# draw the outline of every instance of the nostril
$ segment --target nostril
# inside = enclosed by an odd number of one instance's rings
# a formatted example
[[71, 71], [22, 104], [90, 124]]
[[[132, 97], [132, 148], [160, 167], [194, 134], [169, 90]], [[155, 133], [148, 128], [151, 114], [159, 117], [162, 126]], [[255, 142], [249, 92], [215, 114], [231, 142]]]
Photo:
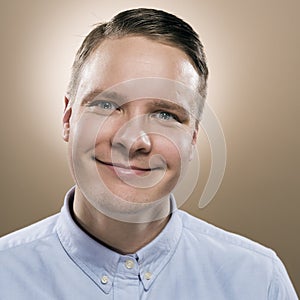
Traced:
[[123, 151], [126, 151], [128, 156], [131, 157], [136, 153], [147, 153], [151, 151], [151, 137], [148, 132], [149, 131], [148, 126], [148, 120], [146, 115], [138, 115], [138, 116], [131, 118], [122, 124], [122, 125], [115, 133], [111, 141], [112, 147], [119, 147], [117, 148]]
[[124, 135], [124, 131], [122, 135], [118, 134], [119, 135], [115, 136], [112, 142], [112, 146], [113, 148], [123, 152], [123, 154], [127, 154], [125, 155], [132, 158], [135, 154], [139, 154], [141, 153], [145, 154], [150, 152], [152, 147], [152, 144], [150, 136], [147, 133], [143, 132], [139, 132], [138, 134], [133, 132], [125, 134]]

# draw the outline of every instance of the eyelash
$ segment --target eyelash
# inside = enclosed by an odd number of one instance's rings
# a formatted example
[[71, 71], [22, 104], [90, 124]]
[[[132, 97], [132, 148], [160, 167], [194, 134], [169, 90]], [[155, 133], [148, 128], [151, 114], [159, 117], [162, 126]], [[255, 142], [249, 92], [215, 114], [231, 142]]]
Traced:
[[[170, 112], [161, 110], [162, 111], [158, 111], [154, 113], [155, 115], [164, 114], [168, 115], [171, 119], [173, 119], [178, 122], [181, 123], [181, 122], [178, 116]], [[165, 121], [169, 121], [169, 117], [168, 119]]]
[[[96, 100], [87, 104], [88, 107], [95, 107], [97, 106], [101, 108], [102, 109], [112, 109], [119, 110], [120, 108], [117, 104], [112, 101], [104, 100]], [[105, 108], [100, 106], [99, 104], [104, 104], [102, 105], [108, 104], [113, 106], [113, 108]]]
[[[87, 104], [88, 107], [97, 107], [97, 105], [100, 109], [107, 110], [120, 110], [121, 108], [115, 102], [107, 100], [96, 100]], [[155, 116], [157, 116], [163, 114], [170, 116], [166, 119], [163, 121], [169, 121], [173, 119], [174, 120], [177, 122], [182, 123], [182, 122], [179, 117], [175, 114], [168, 111], [163, 110], [159, 110], [154, 112], [150, 115]], [[113, 107], [107, 108], [101, 107], [101, 105], [106, 105], [104, 104], [108, 104]], [[159, 119], [163, 119], [165, 118], [161, 118]]]

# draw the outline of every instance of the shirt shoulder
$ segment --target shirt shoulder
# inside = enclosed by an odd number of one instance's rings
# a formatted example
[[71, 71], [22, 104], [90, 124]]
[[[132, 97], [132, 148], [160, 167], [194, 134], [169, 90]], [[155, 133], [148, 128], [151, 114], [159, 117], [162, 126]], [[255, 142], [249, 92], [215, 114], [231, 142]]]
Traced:
[[242, 236], [225, 230], [208, 223], [193, 216], [183, 211], [179, 211], [182, 220], [183, 226], [183, 233], [194, 238], [199, 241], [203, 241], [203, 239], [208, 243], [213, 243], [215, 247], [219, 245], [221, 249], [230, 248], [232, 251], [234, 248], [238, 251], [249, 253], [264, 257], [271, 260], [276, 259], [276, 255], [273, 250], [247, 238]]
[[0, 253], [6, 250], [8, 250], [37, 241], [50, 236], [51, 235], [56, 234], [55, 228], [59, 214], [57, 214], [46, 218], [31, 225], [11, 233], [0, 238]]
[[[256, 291], [265, 298], [270, 299], [298, 299], [288, 274], [281, 260], [273, 250], [240, 235], [226, 231], [202, 220], [198, 219], [183, 211], [178, 211], [182, 221], [183, 229], [182, 236], [184, 248], [195, 249], [194, 257], [199, 256], [200, 252], [202, 258], [205, 262], [210, 264], [210, 268], [214, 268], [216, 274], [222, 274], [223, 281], [226, 281], [228, 286], [241, 286], [246, 287]], [[233, 281], [231, 285], [227, 281]], [[194, 251], [190, 251], [191, 256]]]

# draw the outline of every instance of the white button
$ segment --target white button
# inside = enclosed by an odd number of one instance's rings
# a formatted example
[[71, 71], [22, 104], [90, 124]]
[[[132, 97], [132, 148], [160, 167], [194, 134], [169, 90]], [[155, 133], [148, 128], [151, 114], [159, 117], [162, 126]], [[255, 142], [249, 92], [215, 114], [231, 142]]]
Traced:
[[128, 269], [132, 269], [134, 266], [134, 262], [131, 260], [127, 260], [125, 263], [126, 268]]
[[103, 284], [107, 284], [109, 280], [107, 276], [105, 274], [103, 277], [102, 275], [101, 282]]
[[150, 280], [152, 276], [152, 273], [148, 272], [147, 271], [144, 275], [144, 277], [146, 280]]

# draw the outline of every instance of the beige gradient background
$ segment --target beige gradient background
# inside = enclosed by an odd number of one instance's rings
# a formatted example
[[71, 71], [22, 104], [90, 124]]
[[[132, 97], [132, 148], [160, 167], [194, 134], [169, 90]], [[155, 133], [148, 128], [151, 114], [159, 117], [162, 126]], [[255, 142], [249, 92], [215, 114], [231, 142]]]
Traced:
[[299, 1], [222, 0], [148, 1], [135, 0], [95, 1], [91, 0], [83, 1], [2, 1], [0, 2], [1, 46], [0, 64], [1, 106], [0, 112], [1, 144], [1, 177], [0, 236], [59, 211], [66, 191], [72, 186], [66, 158], [66, 146], [61, 137], [61, 118], [64, 94], [69, 77], [73, 57], [83, 38], [96, 22], [107, 20], [121, 10], [141, 6], [161, 8], [172, 12], [188, 21], [199, 33], [206, 49], [210, 71], [208, 101], [219, 117], [226, 138], [228, 155], [226, 172], [221, 186], [213, 201], [203, 209], [198, 208], [198, 201], [208, 174], [210, 159], [208, 141], [201, 135], [199, 145], [202, 171], [197, 188], [183, 207], [192, 214], [227, 230], [241, 234], [274, 249], [283, 260], [296, 288], [300, 291], [300, 278], [299, 237], [300, 227], [299, 178], [300, 162], [299, 117], [300, 113], [299, 94], [300, 45], [299, 36]]

